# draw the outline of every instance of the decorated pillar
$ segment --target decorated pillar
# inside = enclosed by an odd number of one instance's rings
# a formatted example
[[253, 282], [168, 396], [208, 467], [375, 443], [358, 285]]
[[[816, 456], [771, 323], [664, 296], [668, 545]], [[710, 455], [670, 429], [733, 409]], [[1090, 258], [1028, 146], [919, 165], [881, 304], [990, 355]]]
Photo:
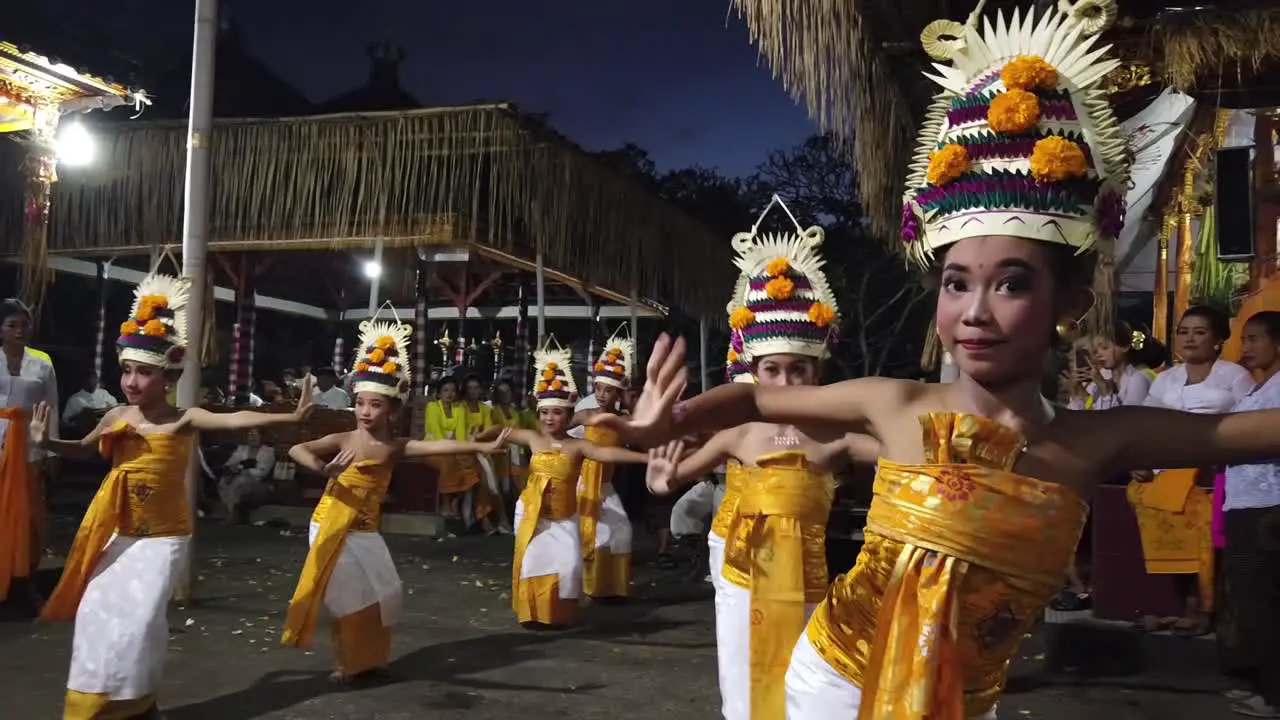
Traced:
[[236, 321], [233, 327], [232, 355], [229, 362], [230, 376], [230, 388], [237, 404], [247, 404], [249, 395], [252, 390], [252, 382], [254, 351], [254, 327], [256, 323], [255, 290], [255, 274], [252, 260], [247, 253], [239, 253], [235, 300], [236, 310]]
[[344, 344], [346, 301], [345, 290], [340, 290], [338, 296], [337, 321], [333, 323], [332, 332], [334, 338], [331, 365], [339, 375], [345, 375], [348, 363], [346, 358]]
[[108, 292], [107, 277], [107, 263], [100, 261], [97, 264], [96, 278], [98, 294], [98, 315], [96, 325], [96, 339], [94, 353], [94, 362], [93, 369], [96, 376], [101, 383], [106, 337], [106, 309]]
[[414, 372], [413, 389], [414, 395], [419, 398], [424, 396], [428, 378], [429, 364], [428, 356], [431, 351], [431, 344], [428, 340], [429, 336], [428, 320], [429, 290], [431, 266], [429, 259], [419, 252], [416, 268], [414, 324], [415, 332], [413, 367]]
[[531, 387], [530, 366], [531, 355], [529, 350], [528, 335], [528, 303], [525, 291], [525, 285], [521, 283], [518, 288], [516, 325], [514, 333], [515, 374], [513, 379], [522, 407], [523, 399]]
[[35, 99], [31, 131], [32, 138], [22, 169], [24, 177], [23, 213], [19, 284], [21, 298], [34, 315], [38, 315], [50, 274], [48, 267], [48, 222], [51, 188], [56, 179], [56, 158], [54, 145], [60, 111], [56, 104]]

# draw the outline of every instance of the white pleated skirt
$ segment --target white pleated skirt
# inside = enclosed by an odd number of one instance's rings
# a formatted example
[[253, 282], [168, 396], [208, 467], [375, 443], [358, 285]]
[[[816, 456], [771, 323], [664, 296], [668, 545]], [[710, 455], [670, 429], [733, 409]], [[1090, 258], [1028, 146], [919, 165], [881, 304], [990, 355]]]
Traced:
[[[403, 586], [384, 539], [377, 532], [349, 532], [346, 537], [327, 586], [324, 599], [325, 609], [336, 620], [378, 603], [384, 627], [394, 627], [400, 619], [403, 603]], [[309, 541], [314, 544], [319, 528], [319, 523], [310, 523]]]
[[[578, 514], [562, 520], [538, 519], [536, 528], [523, 557], [521, 567], [521, 579], [558, 574], [559, 597], [563, 599], [575, 599], [580, 597], [583, 580], [583, 565]], [[516, 503], [514, 527], [519, 529], [524, 513], [524, 504], [522, 499]]]

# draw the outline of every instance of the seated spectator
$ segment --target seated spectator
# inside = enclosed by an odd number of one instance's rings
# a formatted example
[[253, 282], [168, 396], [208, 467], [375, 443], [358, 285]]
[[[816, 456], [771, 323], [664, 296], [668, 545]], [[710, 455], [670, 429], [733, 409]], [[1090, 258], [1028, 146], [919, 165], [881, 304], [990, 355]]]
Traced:
[[100, 386], [98, 374], [91, 370], [86, 376], [84, 385], [68, 399], [61, 418], [62, 422], [69, 425], [74, 424], [79, 416], [87, 411], [97, 419], [108, 410], [120, 404], [118, 400], [108, 391]]
[[219, 497], [226, 511], [226, 519], [228, 523], [246, 522], [251, 511], [270, 500], [272, 489], [267, 480], [275, 465], [275, 453], [273, 448], [262, 444], [262, 439], [259, 431], [251, 430], [246, 435], [246, 443], [237, 447], [221, 470], [219, 482]]
[[332, 409], [348, 409], [352, 407], [351, 399], [345, 390], [337, 386], [337, 375], [333, 368], [325, 367], [317, 370], [315, 374], [316, 384], [314, 399], [315, 405]]

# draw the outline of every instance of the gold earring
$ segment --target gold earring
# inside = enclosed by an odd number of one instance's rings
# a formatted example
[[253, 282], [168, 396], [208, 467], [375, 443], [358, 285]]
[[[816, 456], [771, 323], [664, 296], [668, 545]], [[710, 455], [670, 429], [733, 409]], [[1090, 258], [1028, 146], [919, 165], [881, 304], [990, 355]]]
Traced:
[[1064, 344], [1072, 344], [1079, 338], [1079, 324], [1075, 319], [1069, 318], [1064, 318], [1057, 323], [1055, 327], [1055, 333], [1059, 340]]

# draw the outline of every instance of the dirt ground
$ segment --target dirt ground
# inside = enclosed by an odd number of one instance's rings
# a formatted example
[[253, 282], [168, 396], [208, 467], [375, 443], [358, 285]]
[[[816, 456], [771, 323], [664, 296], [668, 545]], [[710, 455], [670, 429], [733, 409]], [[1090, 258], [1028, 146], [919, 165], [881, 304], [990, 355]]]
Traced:
[[[325, 680], [331, 661], [325, 632], [311, 651], [291, 650], [279, 645], [279, 630], [305, 551], [305, 536], [296, 530], [266, 527], [202, 527], [198, 542], [198, 600], [192, 607], [172, 609], [170, 657], [160, 697], [168, 720], [383, 720], [526, 717], [583, 720], [667, 717], [718, 718], [711, 587], [678, 571], [656, 570], [641, 557], [636, 579], [638, 598], [628, 604], [589, 606], [582, 628], [559, 632], [529, 632], [518, 627], [509, 608], [511, 538], [388, 538], [406, 588], [405, 614], [396, 636], [392, 683], [358, 690], [334, 690]], [[1000, 710], [1000, 718], [1140, 720], [1215, 720], [1233, 717], [1217, 694], [1225, 686], [1214, 670], [1212, 642], [1067, 630], [1063, 636], [1042, 628], [1026, 641]], [[17, 720], [60, 718], [72, 628], [11, 621], [0, 623], [0, 694], [7, 706], [0, 716]], [[1055, 661], [1077, 669], [1052, 671]]]

